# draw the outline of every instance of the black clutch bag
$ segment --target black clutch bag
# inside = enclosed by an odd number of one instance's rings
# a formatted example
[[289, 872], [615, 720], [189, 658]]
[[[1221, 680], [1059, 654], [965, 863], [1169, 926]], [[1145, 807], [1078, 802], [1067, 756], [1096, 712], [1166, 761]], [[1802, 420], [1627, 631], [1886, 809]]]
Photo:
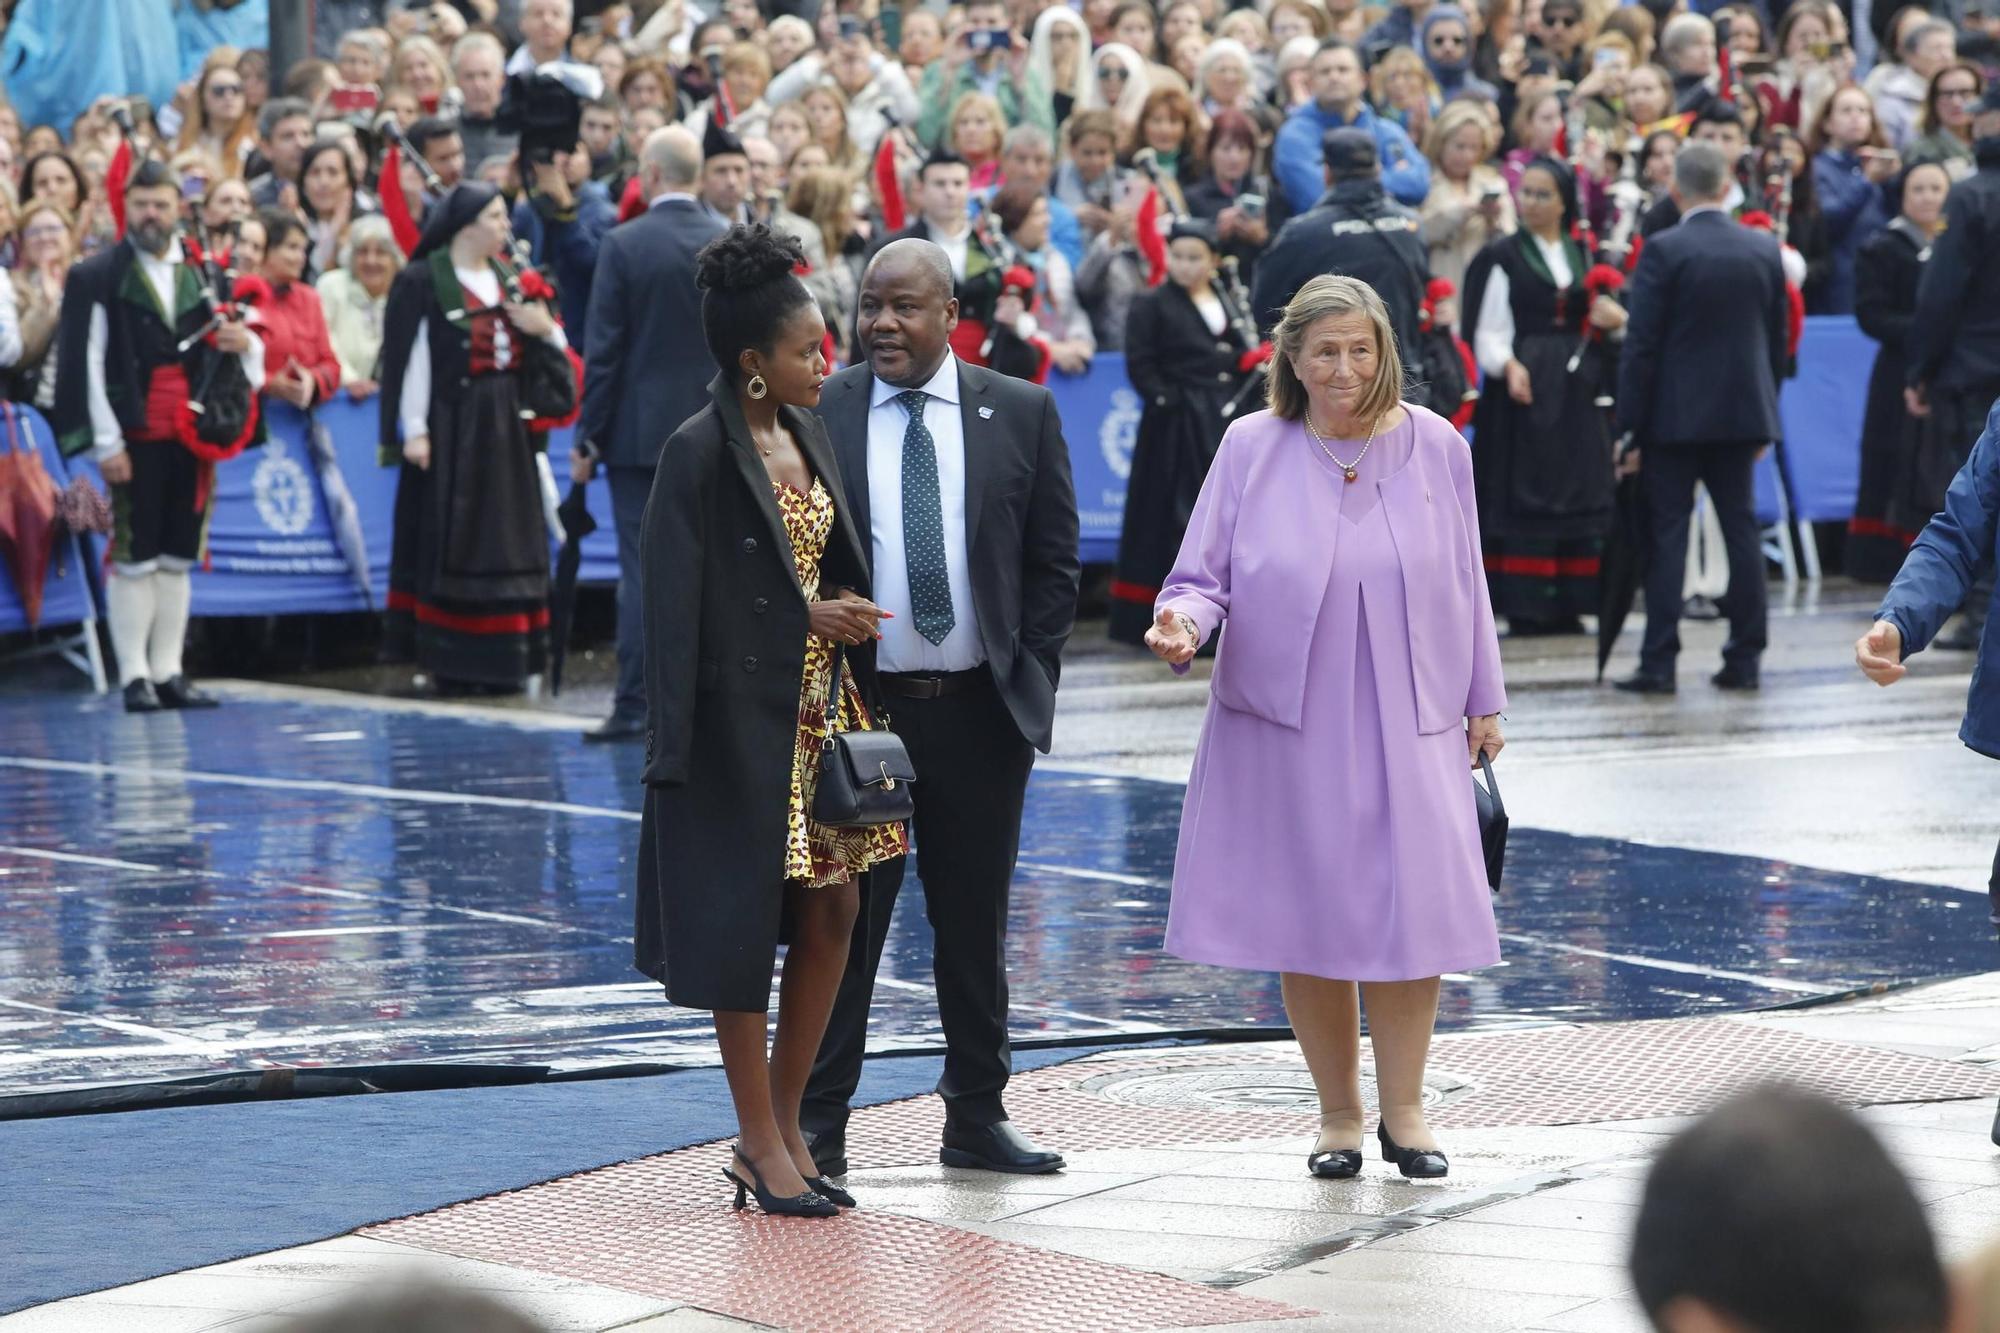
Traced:
[[1475, 777], [1472, 781], [1483, 853], [1490, 887], [1496, 893], [1500, 886], [1504, 864], [1509, 826], [1509, 820], [1488, 756], [1482, 751], [1478, 762], [1486, 780], [1484, 787]]
[[526, 345], [521, 354], [519, 396], [523, 412], [531, 418], [559, 422], [575, 413], [577, 405], [575, 371], [567, 353], [541, 339], [523, 339]]
[[827, 736], [823, 744], [819, 777], [813, 800], [812, 818], [827, 827], [862, 827], [900, 822], [913, 817], [914, 805], [911, 786], [916, 776], [908, 753], [900, 738], [886, 728], [868, 731], [839, 729], [838, 716], [844, 650], [836, 647], [826, 715]]

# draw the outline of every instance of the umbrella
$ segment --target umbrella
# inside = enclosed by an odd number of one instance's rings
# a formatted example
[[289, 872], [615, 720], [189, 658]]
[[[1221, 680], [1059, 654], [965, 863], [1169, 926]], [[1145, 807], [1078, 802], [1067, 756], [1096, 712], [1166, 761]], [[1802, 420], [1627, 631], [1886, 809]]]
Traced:
[[[1598, 615], [1597, 680], [1603, 680], [1606, 664], [1632, 608], [1645, 574], [1650, 537], [1649, 525], [1639, 472], [1620, 477], [1615, 489], [1613, 523], [1602, 554]], [[1631, 447], [1628, 443], [1621, 451], [1621, 455]]]
[[564, 540], [558, 555], [551, 599], [551, 636], [550, 695], [559, 694], [573, 615], [582, 540], [598, 526], [588, 509], [585, 483], [574, 482], [558, 510], [564, 533]]
[[369, 608], [375, 608], [366, 540], [359, 510], [341, 470], [337, 451], [329, 430], [315, 417], [311, 417], [308, 435], [309, 448], [327, 505], [335, 540]]
[[4, 405], [9, 447], [0, 457], [0, 557], [10, 570], [30, 627], [39, 623], [46, 577], [54, 551], [57, 491], [30, 436], [28, 446], [23, 448], [17, 430], [18, 417], [12, 405]]

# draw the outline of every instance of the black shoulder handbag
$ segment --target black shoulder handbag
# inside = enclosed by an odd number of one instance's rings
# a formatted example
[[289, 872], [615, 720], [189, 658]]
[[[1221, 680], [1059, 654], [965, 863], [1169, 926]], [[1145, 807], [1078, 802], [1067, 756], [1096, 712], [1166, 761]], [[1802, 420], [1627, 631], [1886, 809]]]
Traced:
[[1478, 760], [1487, 781], [1483, 787], [1476, 778], [1472, 781], [1483, 853], [1490, 888], [1497, 893], [1502, 878], [1509, 827], [1509, 820], [1489, 758], [1482, 749]]
[[899, 822], [912, 818], [914, 807], [911, 785], [917, 776], [903, 741], [885, 726], [872, 731], [840, 730], [838, 720], [844, 648], [836, 645], [825, 721], [827, 734], [822, 749], [820, 773], [813, 801], [812, 818], [827, 827], [862, 827]]

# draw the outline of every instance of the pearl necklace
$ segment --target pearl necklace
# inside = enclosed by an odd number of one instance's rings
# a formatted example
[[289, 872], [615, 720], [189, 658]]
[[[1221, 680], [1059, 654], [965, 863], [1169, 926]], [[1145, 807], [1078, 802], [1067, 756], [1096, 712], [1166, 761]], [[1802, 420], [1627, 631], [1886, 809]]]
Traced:
[[1336, 456], [1314, 426], [1309, 409], [1304, 413], [1304, 422], [1309, 433], [1321, 450], [1342, 472], [1346, 483], [1354, 483], [1358, 478], [1357, 468], [1371, 446], [1378, 430], [1381, 418], [1377, 416], [1370, 429], [1361, 451], [1351, 463], [1344, 462]]

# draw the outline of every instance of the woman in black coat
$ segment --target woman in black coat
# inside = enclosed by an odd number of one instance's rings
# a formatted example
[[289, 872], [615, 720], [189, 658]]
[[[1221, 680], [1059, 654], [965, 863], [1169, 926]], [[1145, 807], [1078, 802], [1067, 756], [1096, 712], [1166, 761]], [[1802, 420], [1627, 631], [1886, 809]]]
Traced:
[[1908, 504], [1898, 501], [1899, 484], [1907, 478], [1915, 453], [1916, 427], [1906, 408], [1904, 394], [1908, 340], [1913, 322], [1919, 282], [1937, 232], [1951, 181], [1945, 164], [1933, 161], [1910, 167], [1901, 178], [1901, 213], [1861, 247], [1856, 258], [1856, 317], [1863, 332], [1881, 344], [1870, 375], [1861, 433], [1860, 469], [1854, 512], [1849, 524], [1844, 553], [1845, 573], [1860, 581], [1884, 584], [1893, 581], [1915, 536], [1943, 499], [1939, 493]]
[[[1142, 647], [1154, 620], [1153, 605], [1164, 577], [1172, 568], [1197, 497], [1230, 418], [1222, 415], [1243, 384], [1242, 359], [1254, 342], [1255, 328], [1224, 297], [1217, 280], [1217, 249], [1214, 231], [1207, 222], [1186, 218], [1174, 223], [1168, 246], [1168, 280], [1136, 297], [1129, 311], [1125, 348], [1127, 373], [1143, 404], [1132, 456], [1120, 542], [1110, 593], [1108, 631], [1111, 638]], [[1262, 406], [1261, 401], [1239, 405], [1238, 411]]]
[[[866, 599], [867, 565], [823, 426], [810, 412], [825, 377], [824, 323], [812, 294], [792, 272], [802, 259], [797, 241], [757, 225], [733, 228], [698, 256], [704, 335], [721, 372], [711, 386], [711, 402], [676, 431], [663, 450], [643, 527], [644, 640], [649, 712], [636, 920], [636, 966], [663, 984], [672, 1003], [711, 1011], [740, 1129], [729, 1176], [768, 1213], [825, 1217], [854, 1200], [819, 1177], [799, 1129], [800, 1102], [843, 972], [858, 905], [857, 875], [908, 850], [901, 824], [833, 830], [811, 819], [830, 691], [839, 688], [841, 729], [871, 728], [857, 683], [872, 686], [872, 647], [881, 611]], [[766, 1050], [767, 1013], [777, 946], [789, 944], [775, 1043]], [[833, 680], [837, 645], [856, 668]]]

